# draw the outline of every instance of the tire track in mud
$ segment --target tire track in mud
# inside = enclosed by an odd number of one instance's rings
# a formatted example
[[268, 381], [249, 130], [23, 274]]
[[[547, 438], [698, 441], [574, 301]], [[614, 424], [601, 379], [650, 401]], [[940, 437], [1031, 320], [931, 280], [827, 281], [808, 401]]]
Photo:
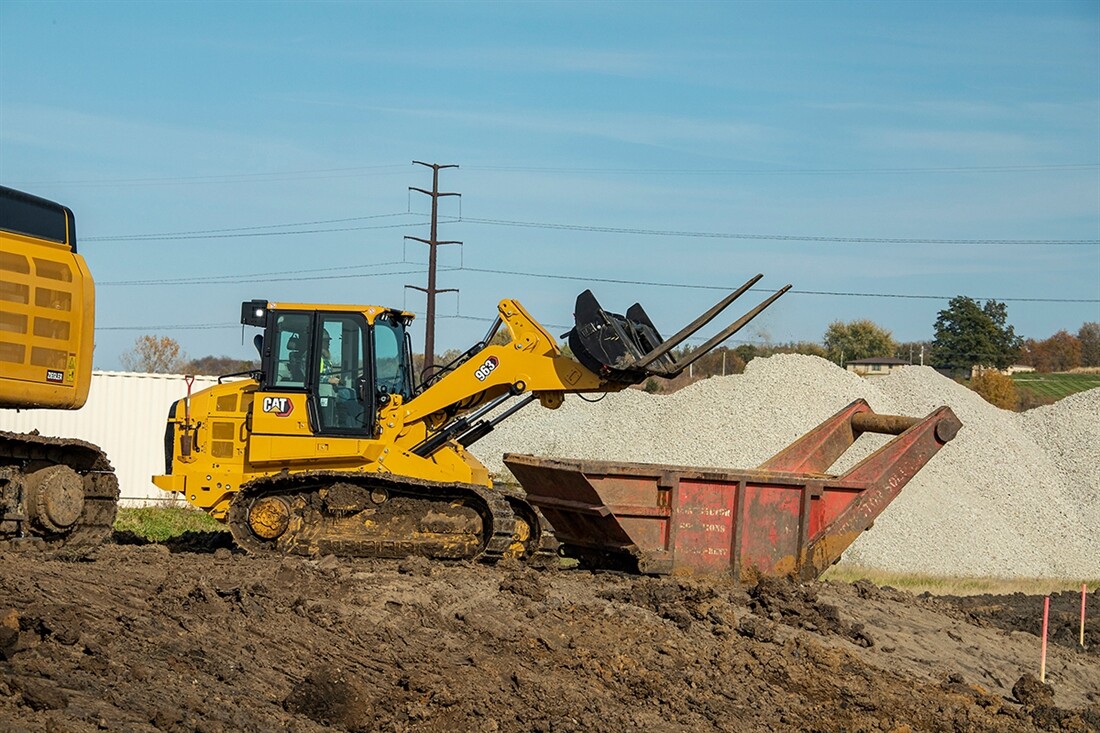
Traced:
[[1100, 721], [1100, 664], [1061, 645], [1052, 651], [1052, 696], [1015, 701], [1013, 689], [1033, 662], [1034, 635], [1000, 628], [951, 602], [865, 586], [827, 583], [805, 586], [775, 581], [748, 589], [717, 581], [534, 569], [520, 564], [433, 563], [415, 558], [399, 561], [248, 557], [221, 547], [212, 552], [170, 552], [165, 546], [107, 545], [85, 562], [60, 562], [35, 553], [0, 552], [0, 731], [298, 731], [590, 731], [915, 730], [1014, 731], [1095, 729]]

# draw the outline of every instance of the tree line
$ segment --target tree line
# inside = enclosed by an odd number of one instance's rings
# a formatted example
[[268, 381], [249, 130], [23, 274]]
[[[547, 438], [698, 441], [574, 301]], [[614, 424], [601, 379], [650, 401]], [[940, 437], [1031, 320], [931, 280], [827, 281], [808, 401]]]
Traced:
[[176, 374], [222, 375], [239, 373], [259, 368], [259, 362], [255, 360], [246, 360], [225, 356], [206, 356], [194, 359], [188, 357], [178, 342], [170, 337], [153, 335], [142, 335], [137, 338], [131, 348], [120, 355], [120, 362], [124, 370], [134, 372]]
[[[1003, 370], [1014, 364], [1028, 365], [1041, 372], [1060, 372], [1082, 367], [1100, 367], [1100, 322], [1084, 323], [1075, 334], [1062, 330], [1043, 340], [1020, 338], [1008, 320], [1007, 305], [990, 299], [982, 303], [961, 294], [950, 300], [946, 308], [938, 312], [932, 341], [897, 342], [889, 330], [869, 319], [830, 323], [820, 343], [806, 341], [783, 343], [742, 344], [734, 347], [719, 347], [696, 361], [686, 375], [662, 388], [661, 384], [645, 385], [649, 391], [672, 391], [685, 383], [706, 377], [742, 373], [750, 360], [782, 353], [796, 353], [819, 356], [842, 366], [861, 359], [892, 357], [907, 363], [927, 364], [954, 376], [968, 376], [974, 366]], [[168, 336], [144, 335], [137, 338], [132, 348], [121, 355], [121, 364], [127, 371], [221, 375], [258, 369], [258, 362], [222, 356], [187, 357], [179, 343]], [[438, 356], [435, 363], [445, 365], [461, 352], [453, 349]], [[693, 350], [688, 345], [673, 352], [678, 359]]]

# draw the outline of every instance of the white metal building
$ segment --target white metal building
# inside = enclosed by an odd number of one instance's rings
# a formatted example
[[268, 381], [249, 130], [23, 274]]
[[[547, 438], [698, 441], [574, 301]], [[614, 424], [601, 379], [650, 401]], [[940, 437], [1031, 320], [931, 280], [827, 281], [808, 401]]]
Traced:
[[[177, 495], [164, 492], [153, 485], [151, 476], [165, 471], [164, 431], [169, 408], [177, 400], [185, 397], [187, 390], [183, 375], [106, 372], [93, 372], [89, 398], [81, 410], [0, 410], [0, 431], [27, 432], [36, 429], [43, 435], [83, 439], [96, 445], [105, 451], [118, 476], [123, 503], [131, 506], [176, 500]], [[216, 377], [196, 376], [192, 390], [196, 392], [218, 382]]]

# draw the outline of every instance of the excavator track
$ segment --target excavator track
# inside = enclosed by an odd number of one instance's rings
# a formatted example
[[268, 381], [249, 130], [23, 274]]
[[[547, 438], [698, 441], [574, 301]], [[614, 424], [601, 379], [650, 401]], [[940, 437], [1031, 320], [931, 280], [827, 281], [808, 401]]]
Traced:
[[77, 439], [51, 438], [32, 433], [0, 432], [0, 544], [37, 543], [49, 551], [84, 552], [102, 543], [112, 532], [117, 510], [119, 491], [117, 476], [103, 451], [93, 444]]
[[519, 497], [474, 484], [423, 481], [389, 474], [318, 471], [277, 474], [252, 480], [235, 495], [226, 519], [237, 545], [254, 554], [332, 555], [354, 557], [397, 558], [420, 556], [434, 559], [496, 561], [508, 556], [523, 559], [545, 558], [556, 553], [557, 542], [538, 510]]

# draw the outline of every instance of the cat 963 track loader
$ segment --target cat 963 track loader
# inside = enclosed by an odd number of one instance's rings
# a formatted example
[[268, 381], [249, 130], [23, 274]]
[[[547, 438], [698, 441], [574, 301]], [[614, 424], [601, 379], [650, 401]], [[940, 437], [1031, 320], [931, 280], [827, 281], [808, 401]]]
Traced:
[[[413, 315], [386, 307], [291, 304], [254, 300], [242, 304], [242, 323], [264, 329], [256, 339], [262, 367], [244, 379], [222, 382], [172, 405], [164, 439], [168, 469], [153, 482], [227, 523], [237, 543], [248, 551], [400, 558], [413, 555], [444, 559], [528, 557], [551, 552], [557, 543], [536, 509], [521, 496], [494, 488], [488, 472], [466, 449], [501, 421], [535, 400], [550, 410], [561, 405], [566, 394], [615, 392], [653, 377], [671, 378], [733, 334], [790, 288], [782, 288], [684, 358], [674, 361], [672, 350], [713, 319], [761, 278], [757, 275], [668, 340], [662, 338], [641, 306], [636, 304], [621, 315], [603, 310], [589, 290], [577, 297], [574, 328], [567, 334], [571, 357], [516, 300], [501, 300], [496, 321], [485, 338], [456, 360], [417, 384], [407, 330]], [[489, 343], [502, 326], [510, 339], [503, 345]]]

